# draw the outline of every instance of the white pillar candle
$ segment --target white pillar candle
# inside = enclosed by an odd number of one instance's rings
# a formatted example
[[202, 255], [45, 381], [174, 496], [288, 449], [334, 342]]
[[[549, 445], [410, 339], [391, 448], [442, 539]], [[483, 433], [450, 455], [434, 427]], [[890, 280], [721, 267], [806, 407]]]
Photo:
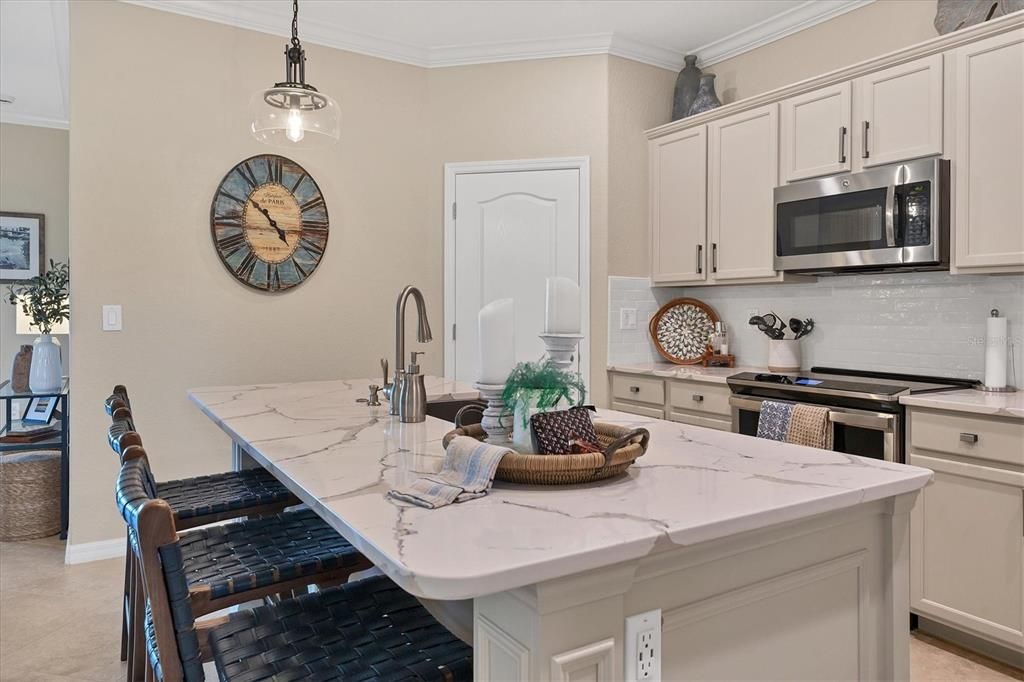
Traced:
[[546, 278], [545, 333], [564, 334], [578, 334], [581, 330], [580, 292], [578, 284], [570, 278], [558, 276]]
[[479, 384], [504, 384], [515, 363], [514, 302], [510, 297], [493, 301], [481, 309], [478, 316], [480, 353]]

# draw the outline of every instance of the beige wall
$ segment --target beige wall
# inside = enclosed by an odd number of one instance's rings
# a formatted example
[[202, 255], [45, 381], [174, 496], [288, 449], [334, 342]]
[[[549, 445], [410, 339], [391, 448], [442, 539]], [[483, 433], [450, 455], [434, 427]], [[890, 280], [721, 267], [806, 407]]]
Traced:
[[611, 57], [609, 61], [609, 204], [608, 275], [645, 276], [649, 275], [648, 209], [648, 157], [645, 130], [666, 122], [670, 119], [676, 73], [618, 57]]
[[[68, 262], [68, 130], [6, 124], [0, 124], [0, 210], [6, 211], [45, 214], [44, 258]], [[0, 381], [10, 378], [14, 355], [22, 344], [31, 344], [35, 336], [16, 335], [16, 308], [4, 301], [0, 301]], [[67, 335], [59, 338], [64, 350], [63, 357], [66, 373], [68, 366], [70, 348]], [[8, 286], [5, 282], [0, 288], [0, 294], [6, 296]]]
[[[70, 244], [77, 276], [71, 304], [76, 312], [72, 440], [71, 541], [76, 544], [118, 537], [121, 532], [113, 501], [116, 459], [106, 446], [102, 402], [116, 381], [128, 385], [158, 479], [168, 479], [229, 468], [229, 441], [185, 399], [187, 387], [378, 375], [378, 357], [391, 354], [395, 294], [409, 281], [421, 284], [435, 320], [441, 316], [440, 236], [427, 215], [426, 150], [430, 139], [423, 108], [426, 81], [422, 69], [321, 47], [308, 46], [309, 80], [337, 98], [343, 110], [343, 140], [329, 151], [288, 154], [315, 177], [327, 199], [332, 225], [330, 245], [318, 271], [296, 291], [281, 295], [262, 295], [237, 283], [225, 270], [210, 243], [209, 214], [212, 193], [226, 171], [243, 158], [270, 150], [252, 139], [245, 126], [248, 97], [280, 74], [285, 39], [120, 3], [71, 3], [71, 205], [74, 217]], [[100, 332], [100, 306], [112, 303], [124, 305], [124, 332]], [[425, 365], [430, 373], [441, 370], [441, 345], [435, 341]]]
[[724, 103], [729, 103], [828, 72], [903, 48], [937, 36], [933, 23], [936, 6], [935, 0], [879, 0], [863, 7], [733, 58], [712, 65], [706, 69], [716, 75], [716, 90]]

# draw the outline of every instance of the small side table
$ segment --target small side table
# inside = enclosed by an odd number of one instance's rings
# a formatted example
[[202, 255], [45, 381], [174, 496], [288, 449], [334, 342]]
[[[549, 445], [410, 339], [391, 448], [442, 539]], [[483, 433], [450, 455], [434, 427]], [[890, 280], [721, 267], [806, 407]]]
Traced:
[[61, 425], [57, 433], [50, 437], [32, 443], [10, 443], [0, 442], [0, 452], [28, 451], [33, 450], [59, 450], [61, 454], [61, 539], [67, 539], [69, 521], [69, 377], [63, 377], [61, 389], [53, 392], [36, 393], [31, 391], [15, 391], [9, 380], [0, 383], [0, 399], [3, 403], [4, 424], [0, 429], [0, 436], [5, 436], [10, 432], [14, 423], [12, 401], [17, 400], [29, 400], [42, 397], [56, 397], [59, 401], [57, 409], [60, 413]]

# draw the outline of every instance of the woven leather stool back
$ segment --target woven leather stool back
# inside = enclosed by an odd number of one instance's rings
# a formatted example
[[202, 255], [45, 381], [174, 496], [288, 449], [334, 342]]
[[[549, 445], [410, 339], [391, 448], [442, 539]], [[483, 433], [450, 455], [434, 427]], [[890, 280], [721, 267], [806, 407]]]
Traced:
[[[183, 565], [182, 555], [170, 507], [164, 500], [154, 498], [150, 486], [151, 477], [144, 452], [133, 453], [122, 465], [116, 486], [116, 499], [119, 510], [127, 525], [130, 546], [141, 568], [145, 595], [145, 627], [147, 652], [157, 680], [183, 680], [187, 682], [200, 682], [204, 680], [200, 651]], [[131, 450], [143, 450], [138, 445]]]

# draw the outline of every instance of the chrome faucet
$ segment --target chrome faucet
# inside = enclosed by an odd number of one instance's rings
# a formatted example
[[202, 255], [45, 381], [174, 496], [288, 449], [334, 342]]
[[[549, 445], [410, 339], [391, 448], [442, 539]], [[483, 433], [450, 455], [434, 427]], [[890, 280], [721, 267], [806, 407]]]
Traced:
[[[396, 305], [396, 325], [394, 378], [392, 382], [385, 386], [385, 395], [389, 401], [389, 415], [400, 415], [400, 392], [402, 384], [403, 369], [405, 357], [405, 315], [408, 298], [412, 296], [416, 303], [418, 318], [417, 340], [421, 343], [426, 343], [432, 340], [432, 336], [428, 320], [423, 296], [419, 289], [412, 285], [407, 285], [402, 291], [398, 298]], [[385, 385], [387, 377], [386, 361], [381, 360], [385, 375]]]

